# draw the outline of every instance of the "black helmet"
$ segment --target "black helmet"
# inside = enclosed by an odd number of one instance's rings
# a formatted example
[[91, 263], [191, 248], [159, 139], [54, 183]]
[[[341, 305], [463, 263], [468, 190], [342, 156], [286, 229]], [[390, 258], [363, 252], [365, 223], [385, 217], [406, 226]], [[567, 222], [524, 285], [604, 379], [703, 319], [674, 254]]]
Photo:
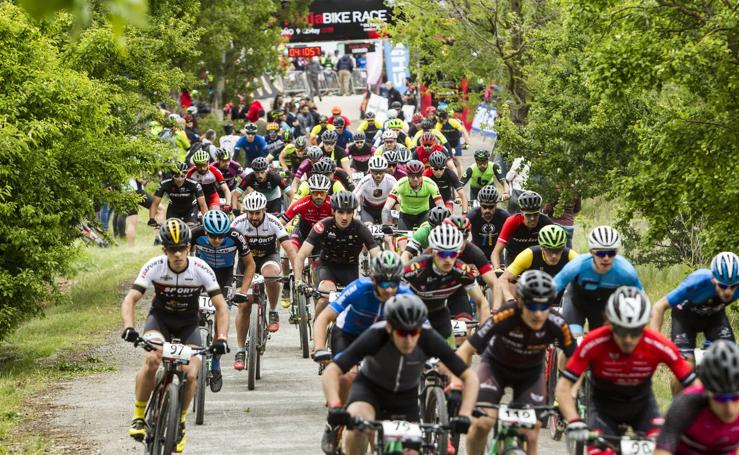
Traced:
[[335, 130], [327, 130], [322, 133], [321, 138], [322, 142], [327, 143], [335, 143], [337, 139], [337, 134]]
[[175, 175], [180, 174], [186, 174], [189, 169], [189, 165], [187, 163], [183, 162], [177, 162], [175, 166], [175, 168], [176, 168], [174, 173]]
[[258, 157], [251, 161], [251, 166], [253, 171], [255, 172], [266, 171], [269, 165], [268, 160], [264, 157]]
[[188, 245], [191, 239], [191, 231], [185, 222], [178, 218], [168, 218], [160, 228], [159, 232], [162, 244], [165, 247], [176, 247]]
[[219, 160], [225, 160], [230, 159], [230, 153], [227, 149], [223, 148], [219, 148], [216, 152], [216, 158]]
[[395, 101], [391, 103], [390, 108], [393, 109], [401, 109], [402, 107], [402, 103], [397, 101]]
[[370, 276], [378, 280], [400, 280], [404, 269], [404, 267], [400, 257], [397, 253], [389, 250], [384, 250], [373, 259], [371, 266]]
[[229, 123], [226, 123], [223, 128], [224, 128], [224, 132], [226, 135], [230, 135], [233, 134], [234, 129], [233, 124]]
[[494, 185], [486, 185], [480, 189], [477, 196], [477, 200], [482, 204], [490, 205], [494, 205], [498, 203], [500, 199], [499, 193], [497, 189]]
[[365, 141], [366, 139], [366, 134], [360, 131], [353, 134], [353, 141]]
[[518, 204], [523, 212], [536, 212], [540, 211], [543, 203], [542, 197], [537, 193], [533, 191], [523, 191], [518, 198]]
[[253, 134], [257, 134], [258, 129], [256, 125], [253, 123], [249, 123], [245, 125], [244, 130], [245, 133]]
[[368, 119], [374, 119], [375, 117], [375, 113], [371, 111], [366, 111], [365, 114], [365, 118]]
[[426, 320], [428, 312], [425, 304], [419, 297], [413, 294], [400, 294], [389, 299], [384, 305], [383, 317], [392, 328], [406, 330], [411, 330], [420, 328]]
[[358, 201], [352, 192], [348, 191], [341, 191], [331, 196], [330, 205], [333, 210], [337, 210], [352, 211], [356, 209], [358, 205]]
[[330, 158], [324, 157], [317, 162], [312, 165], [312, 173], [315, 174], [328, 175], [336, 170], [336, 162]]
[[449, 217], [444, 219], [443, 223], [449, 224], [454, 226], [461, 232], [466, 235], [471, 231], [471, 223], [469, 219], [464, 215], [454, 214]]
[[427, 131], [427, 130], [431, 130], [434, 126], [434, 124], [433, 120], [429, 119], [424, 119], [421, 123], [420, 125], [422, 130]]
[[429, 159], [429, 163], [431, 167], [436, 169], [445, 168], [447, 159], [446, 155], [442, 152], [436, 151], [430, 155]]
[[474, 152], [474, 159], [477, 161], [488, 161], [490, 158], [490, 154], [488, 151], [484, 150], [478, 150]]
[[343, 118], [341, 117], [334, 117], [333, 122], [334, 127], [337, 128], [342, 128], [346, 126], [346, 124]]
[[443, 206], [435, 206], [431, 209], [430, 209], [427, 216], [428, 220], [432, 227], [439, 226], [443, 221], [443, 220], [451, 215], [450, 211], [447, 207]]
[[713, 344], [705, 351], [702, 362], [697, 367], [697, 374], [707, 391], [714, 393], [734, 393], [739, 392], [739, 347], [734, 343], [727, 340], [720, 339], [713, 342]]
[[519, 278], [516, 287], [517, 295], [525, 305], [526, 303], [542, 304], [551, 303], [556, 295], [555, 290], [551, 276], [545, 272], [538, 270], [527, 270]]

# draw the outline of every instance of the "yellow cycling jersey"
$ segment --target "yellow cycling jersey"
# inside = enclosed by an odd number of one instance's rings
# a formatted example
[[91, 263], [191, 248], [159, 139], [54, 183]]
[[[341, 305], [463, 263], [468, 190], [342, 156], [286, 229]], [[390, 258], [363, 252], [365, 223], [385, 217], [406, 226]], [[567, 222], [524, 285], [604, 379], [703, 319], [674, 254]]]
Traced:
[[[364, 132], [369, 128], [370, 124], [371, 123], [367, 120], [363, 120], [357, 128], [356, 131], [359, 132]], [[372, 122], [373, 125], [376, 131], [382, 129], [383, 124], [376, 119], [373, 119]]]
[[[540, 246], [535, 248], [527, 248], [517, 255], [513, 262], [506, 269], [514, 276], [518, 277], [525, 271], [534, 268], [538, 269], [542, 268], [546, 269], [548, 267], [544, 262]], [[578, 253], [571, 249], [567, 249], [563, 254], [567, 253], [567, 257], [560, 261], [562, 264], [570, 261], [577, 257]], [[550, 266], [551, 267], [555, 267], [558, 265]]]
[[[447, 119], [447, 123], [455, 129], [461, 132], [465, 128], [459, 120], [452, 118]], [[437, 122], [434, 130], [441, 131], [443, 124], [439, 122]]]
[[[323, 125], [319, 124], [314, 126], [310, 133], [310, 137], [312, 138], [316, 138], [322, 131]], [[335, 127], [331, 124], [326, 124], [325, 127], [326, 130], [335, 130]]]
[[[309, 194], [310, 192], [309, 187], [307, 181], [302, 181], [297, 191], [293, 197], [293, 201], [297, 200]], [[329, 190], [329, 195], [335, 194], [341, 191], [346, 190], [342, 183], [337, 180], [335, 180], [332, 185], [332, 186]]]
[[[444, 144], [447, 142], [447, 138], [443, 135], [439, 129], [432, 129], [431, 131], [439, 142], [439, 144]], [[419, 140], [424, 131], [420, 130], [413, 136], [412, 143], [413, 147], [417, 147], [419, 144]]]

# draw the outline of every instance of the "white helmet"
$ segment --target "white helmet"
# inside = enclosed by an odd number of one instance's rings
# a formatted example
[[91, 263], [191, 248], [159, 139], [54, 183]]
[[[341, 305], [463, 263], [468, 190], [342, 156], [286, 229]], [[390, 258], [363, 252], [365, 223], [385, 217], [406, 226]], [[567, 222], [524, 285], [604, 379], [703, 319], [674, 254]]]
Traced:
[[368, 166], [370, 170], [379, 170], [383, 171], [387, 169], [388, 163], [386, 159], [382, 156], [374, 156], [368, 161]]
[[398, 135], [397, 135], [396, 131], [389, 129], [385, 129], [382, 134], [382, 140], [389, 139], [397, 139]]
[[459, 251], [463, 243], [464, 239], [462, 232], [453, 225], [444, 223], [432, 229], [428, 238], [428, 243], [432, 250], [449, 251]]
[[308, 186], [310, 191], [328, 191], [331, 186], [331, 181], [324, 175], [318, 174], [314, 174], [307, 180]]
[[646, 326], [650, 320], [651, 312], [651, 307], [648, 298], [644, 292], [638, 288], [631, 286], [621, 286], [614, 291], [609, 297], [606, 307], [605, 316], [615, 326], [626, 328], [638, 328]]
[[257, 191], [253, 191], [246, 196], [243, 203], [245, 211], [259, 211], [266, 208], [267, 203], [267, 199], [263, 193]]
[[616, 230], [609, 226], [599, 226], [590, 231], [588, 238], [588, 245], [589, 249], [617, 249], [621, 247], [621, 239], [620, 235]]

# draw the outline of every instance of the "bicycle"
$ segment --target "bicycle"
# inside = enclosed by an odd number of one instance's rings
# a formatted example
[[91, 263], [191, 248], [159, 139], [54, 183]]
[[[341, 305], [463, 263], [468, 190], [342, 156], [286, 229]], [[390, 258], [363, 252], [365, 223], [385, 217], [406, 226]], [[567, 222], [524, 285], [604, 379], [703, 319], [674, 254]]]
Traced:
[[[489, 441], [485, 454], [490, 455], [526, 455], [528, 442], [526, 436], [518, 431], [524, 429], [532, 429], [536, 427], [537, 422], [541, 421], [550, 414], [555, 412], [550, 405], [536, 406], [514, 407], [510, 405], [501, 404], [493, 406], [497, 411], [495, 436]], [[477, 408], [472, 414], [476, 417], [490, 416]]]
[[[420, 412], [422, 422], [430, 424], [449, 426], [449, 418], [446, 397], [444, 390], [449, 383], [447, 376], [440, 372], [438, 368], [439, 360], [434, 358], [427, 361], [421, 377], [419, 394]], [[426, 436], [430, 437], [425, 442], [436, 447], [438, 455], [447, 455], [449, 436], [448, 432], [441, 432], [439, 433], [431, 433]], [[456, 448], [458, 444], [458, 437], [457, 442]]]
[[[312, 318], [308, 297], [303, 292], [299, 292], [295, 285], [295, 279], [290, 281], [291, 295], [290, 317], [289, 322], [297, 325], [299, 330], [300, 340], [300, 347], [303, 358], [308, 358], [310, 354], [310, 346], [309, 344], [312, 339], [312, 326], [311, 322]], [[313, 264], [319, 256], [313, 255], [306, 259], [306, 263], [303, 272], [303, 278], [302, 282], [309, 285], [313, 282], [312, 272]]]
[[[205, 393], [206, 387], [210, 386], [210, 381], [212, 377], [211, 369], [213, 357], [209, 352], [203, 353], [203, 358], [198, 376], [198, 386], [193, 401], [193, 410], [196, 416], [195, 421], [196, 425], [202, 425], [204, 421]], [[213, 331], [215, 312], [215, 308], [210, 298], [206, 295], [199, 296], [199, 311], [198, 315], [201, 338], [207, 346], [211, 345], [213, 341]]]
[[374, 421], [352, 418], [346, 427], [350, 430], [375, 430], [374, 453], [378, 455], [402, 455], [405, 449], [412, 449], [417, 451], [422, 455], [439, 455], [438, 447], [426, 441], [435, 439], [434, 435], [444, 433], [448, 434], [451, 429], [449, 425], [437, 424], [417, 423], [398, 420], [390, 420]]
[[157, 373], [155, 385], [145, 411], [146, 435], [143, 440], [146, 446], [146, 454], [172, 454], [180, 437], [180, 419], [185, 387], [187, 379], [180, 367], [189, 364], [191, 357], [209, 352], [209, 348], [188, 346], [181, 344], [179, 339], [174, 339], [170, 342], [164, 342], [152, 341], [139, 337], [134, 343], [135, 348], [140, 346], [149, 351], [156, 350], [158, 345], [161, 349], [162, 355], [162, 365]]

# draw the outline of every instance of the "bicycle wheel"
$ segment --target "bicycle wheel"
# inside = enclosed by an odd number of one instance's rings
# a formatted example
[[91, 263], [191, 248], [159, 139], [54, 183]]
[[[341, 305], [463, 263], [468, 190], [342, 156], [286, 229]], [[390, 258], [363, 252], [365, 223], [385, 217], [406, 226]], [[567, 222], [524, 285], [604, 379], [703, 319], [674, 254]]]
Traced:
[[177, 384], [169, 383], [163, 395], [160, 405], [159, 417], [157, 420], [153, 444], [153, 453], [158, 455], [163, 454], [171, 454], [174, 450], [178, 441], [180, 413], [179, 396], [179, 390]]
[[261, 308], [258, 327], [259, 331], [257, 338], [259, 341], [259, 345], [257, 350], [256, 367], [255, 365], [256, 373], [256, 378], [257, 380], [261, 379], [261, 357], [266, 347], [267, 336], [265, 334], [267, 333], [266, 308], [266, 303], [264, 300], [264, 295], [262, 295], [260, 300], [260, 308]]
[[[546, 375], [547, 381], [547, 401], [549, 405], [553, 405], [555, 400], [555, 392], [558, 375], [558, 360], [559, 350], [553, 347], [550, 347], [547, 353]], [[554, 441], [560, 441], [564, 432], [563, 421], [559, 415], [550, 415], [547, 419], [547, 426], [549, 430], [550, 436]]]
[[252, 304], [250, 318], [248, 342], [249, 345], [247, 354], [248, 358], [248, 365], [247, 369], [248, 373], [248, 390], [254, 390], [256, 378], [256, 365], [258, 353], [258, 344], [259, 340], [258, 336], [259, 316], [258, 311], [259, 307], [258, 304]]
[[309, 358], [309, 343], [308, 328], [309, 322], [307, 312], [307, 297], [301, 294], [298, 299], [298, 314], [300, 338], [300, 343], [302, 351], [302, 358]]
[[[423, 419], [424, 423], [446, 425], [448, 424], [447, 406], [443, 390], [439, 387], [431, 387], [427, 389], [427, 396], [424, 408], [424, 414]], [[448, 443], [449, 434], [444, 432], [430, 434], [430, 441], [436, 448], [436, 453], [440, 455], [447, 455]]]
[[202, 425], [204, 421], [204, 414], [205, 398], [207, 383], [207, 378], [208, 372], [206, 358], [201, 358], [201, 366], [198, 375], [197, 387], [194, 402], [196, 418], [195, 421], [196, 425]]

